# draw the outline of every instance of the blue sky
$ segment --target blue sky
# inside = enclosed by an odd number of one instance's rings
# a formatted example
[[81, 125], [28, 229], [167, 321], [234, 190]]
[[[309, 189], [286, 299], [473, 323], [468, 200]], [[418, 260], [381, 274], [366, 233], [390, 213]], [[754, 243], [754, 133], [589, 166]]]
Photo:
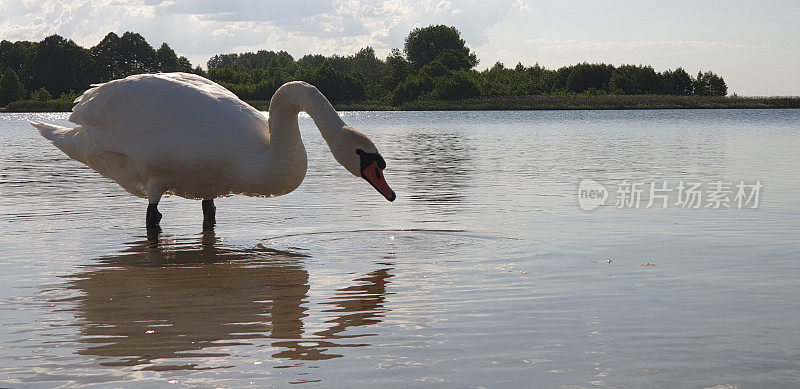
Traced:
[[800, 95], [800, 3], [789, 1], [668, 1], [609, 1], [459, 0], [385, 1], [346, 0], [334, 1], [300, 0], [273, 1], [163, 0], [76, 0], [72, 1], [0, 0], [0, 40], [39, 40], [55, 32], [86, 46], [93, 46], [109, 31], [120, 33], [129, 30], [142, 33], [154, 47], [166, 41], [180, 54], [203, 66], [210, 56], [218, 53], [267, 50], [285, 50], [297, 58], [309, 53], [348, 55], [369, 44], [382, 57], [395, 47], [402, 47], [405, 36], [414, 27], [440, 24], [455, 25], [480, 60], [479, 68], [491, 67], [497, 60], [510, 67], [521, 61], [525, 65], [539, 64], [552, 68], [586, 61], [619, 64], [650, 64], [660, 71], [681, 66], [694, 75], [699, 70], [711, 70], [724, 77], [731, 93], [746, 95]]

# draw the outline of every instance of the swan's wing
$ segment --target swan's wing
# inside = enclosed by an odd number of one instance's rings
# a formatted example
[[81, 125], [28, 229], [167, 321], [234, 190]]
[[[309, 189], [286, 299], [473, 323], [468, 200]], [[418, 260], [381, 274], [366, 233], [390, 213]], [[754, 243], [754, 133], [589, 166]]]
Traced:
[[243, 147], [265, 147], [268, 143], [268, 125], [263, 115], [239, 99], [232, 93], [219, 85], [199, 76], [183, 73], [166, 73], [133, 76], [94, 86], [77, 99], [69, 120], [84, 127], [87, 134], [99, 149], [121, 153], [143, 163], [164, 166], [171, 163], [192, 163], [192, 158], [198, 163], [225, 163], [224, 159], [242, 155]]

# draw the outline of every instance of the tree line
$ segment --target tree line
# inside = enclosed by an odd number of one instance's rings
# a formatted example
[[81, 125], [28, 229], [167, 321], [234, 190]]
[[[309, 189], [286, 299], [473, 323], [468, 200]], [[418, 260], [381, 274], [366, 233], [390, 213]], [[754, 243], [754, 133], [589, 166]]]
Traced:
[[55, 34], [39, 42], [0, 42], [0, 107], [16, 100], [54, 96], [70, 98], [93, 84], [140, 73], [181, 71], [199, 74], [219, 83], [245, 100], [269, 100], [280, 85], [291, 80], [307, 81], [316, 86], [334, 103], [371, 101], [396, 106], [404, 103], [423, 100], [453, 100], [482, 96], [577, 94], [614, 94], [631, 95], [654, 94], [712, 96], [726, 96], [727, 88], [723, 78], [711, 72], [700, 72], [694, 78], [681, 68], [659, 72], [650, 66], [638, 65], [615, 66], [601, 63], [582, 63], [549, 70], [539, 65], [525, 66], [520, 62], [511, 69], [498, 62], [485, 71], [474, 70], [478, 63], [477, 56], [468, 48], [455, 27], [438, 25], [413, 29], [406, 38], [403, 50], [395, 49], [384, 59], [377, 58], [373, 48], [367, 46], [350, 56], [309, 54], [297, 59], [284, 51], [262, 51], [214, 55], [207, 63], [207, 71], [191, 65], [187, 58], [177, 56], [166, 42], [156, 50], [139, 34], [128, 32], [120, 36], [110, 32], [98, 45], [87, 49]]
[[120, 36], [112, 32], [108, 34], [94, 47], [84, 48], [72, 41], [58, 35], [51, 35], [39, 42], [22, 41], [12, 42], [6, 40], [0, 41], [0, 106], [4, 106], [11, 102], [25, 99], [44, 100], [54, 97], [73, 98], [93, 84], [140, 73], [181, 71], [188, 72], [199, 72], [200, 68], [192, 68], [190, 61], [185, 57], [176, 55], [175, 51], [165, 42], [156, 50], [139, 33], [127, 32]]

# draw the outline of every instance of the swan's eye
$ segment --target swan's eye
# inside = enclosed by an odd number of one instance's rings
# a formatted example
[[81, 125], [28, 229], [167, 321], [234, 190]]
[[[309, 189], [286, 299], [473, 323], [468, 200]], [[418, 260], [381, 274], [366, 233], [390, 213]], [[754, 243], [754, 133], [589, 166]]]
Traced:
[[376, 178], [379, 179], [381, 178], [381, 173], [379, 168], [376, 168], [375, 171]]

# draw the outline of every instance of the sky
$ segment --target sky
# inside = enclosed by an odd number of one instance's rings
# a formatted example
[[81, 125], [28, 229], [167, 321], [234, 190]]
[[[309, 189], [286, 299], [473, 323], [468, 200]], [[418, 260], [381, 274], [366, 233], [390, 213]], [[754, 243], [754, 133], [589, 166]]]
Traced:
[[499, 61], [511, 68], [518, 63], [556, 68], [581, 62], [651, 65], [658, 71], [682, 67], [691, 74], [711, 70], [726, 79], [729, 93], [750, 96], [777, 95], [800, 95], [800, 1], [647, 1], [423, 0], [419, 1], [317, 0], [253, 1], [231, 0], [0, 0], [0, 39], [38, 41], [49, 35], [59, 34], [85, 47], [95, 46], [108, 32], [134, 31], [142, 34], [155, 48], [165, 41], [179, 54], [202, 66], [214, 54], [263, 50], [285, 50], [297, 59], [308, 53], [350, 55], [367, 45], [373, 47], [380, 58], [388, 55], [392, 48], [403, 48], [404, 39], [413, 28], [439, 24], [455, 26], [480, 60], [479, 69], [489, 68]]

